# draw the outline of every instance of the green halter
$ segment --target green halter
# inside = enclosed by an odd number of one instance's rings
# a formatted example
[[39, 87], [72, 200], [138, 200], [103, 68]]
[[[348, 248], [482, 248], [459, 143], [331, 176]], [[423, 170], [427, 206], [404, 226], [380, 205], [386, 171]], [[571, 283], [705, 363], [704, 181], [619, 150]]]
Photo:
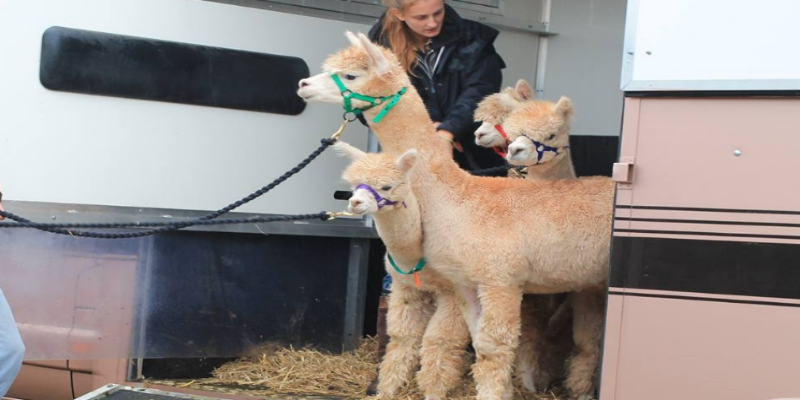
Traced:
[[[360, 115], [364, 111], [389, 101], [373, 120], [374, 124], [380, 122], [385, 115], [398, 103], [402, 95], [408, 90], [405, 86], [399, 91], [393, 95], [378, 98], [364, 95], [350, 91], [343, 83], [336, 73], [331, 73], [332, 78], [341, 92], [344, 100], [345, 119], [347, 114], [352, 114], [356, 116]], [[365, 108], [353, 108], [351, 99], [357, 99], [371, 104]]]
[[403, 275], [410, 275], [417, 272], [421, 271], [424, 267], [426, 263], [426, 259], [423, 257], [413, 269], [407, 272], [403, 271], [399, 267], [392, 258], [391, 254], [387, 253], [388, 258], [395, 271]]

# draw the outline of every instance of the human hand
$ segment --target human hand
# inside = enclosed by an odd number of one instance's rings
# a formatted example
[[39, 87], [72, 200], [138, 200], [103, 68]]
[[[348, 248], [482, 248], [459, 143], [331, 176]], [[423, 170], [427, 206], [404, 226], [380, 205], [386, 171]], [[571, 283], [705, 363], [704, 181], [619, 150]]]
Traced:
[[440, 135], [439, 136], [448, 141], [452, 143], [456, 150], [462, 153], [464, 152], [463, 146], [458, 142], [454, 140], [454, 136], [451, 132], [444, 130], [439, 130], [436, 132]]
[[441, 122], [433, 122], [433, 125], [434, 129], [438, 129], [438, 128], [441, 124]]

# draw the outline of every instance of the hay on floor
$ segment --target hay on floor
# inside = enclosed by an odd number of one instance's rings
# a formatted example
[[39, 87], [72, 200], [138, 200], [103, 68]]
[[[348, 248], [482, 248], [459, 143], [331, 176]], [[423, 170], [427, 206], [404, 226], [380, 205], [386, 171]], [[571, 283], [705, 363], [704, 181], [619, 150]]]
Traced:
[[[290, 348], [280, 349], [264, 355], [243, 358], [226, 364], [215, 370], [212, 378], [189, 381], [150, 381], [151, 383], [257, 397], [272, 397], [286, 395], [297, 397], [330, 397], [354, 399], [363, 399], [368, 386], [378, 373], [375, 353], [378, 343], [372, 338], [363, 339], [360, 347], [354, 351], [336, 355], [307, 349], [297, 350]], [[447, 397], [456, 400], [470, 400], [475, 398], [475, 383], [469, 375], [465, 374], [463, 383]], [[555, 393], [536, 395], [518, 387], [515, 392], [515, 399], [530, 400], [560, 400]], [[412, 400], [424, 400], [423, 394], [412, 384], [397, 398]]]

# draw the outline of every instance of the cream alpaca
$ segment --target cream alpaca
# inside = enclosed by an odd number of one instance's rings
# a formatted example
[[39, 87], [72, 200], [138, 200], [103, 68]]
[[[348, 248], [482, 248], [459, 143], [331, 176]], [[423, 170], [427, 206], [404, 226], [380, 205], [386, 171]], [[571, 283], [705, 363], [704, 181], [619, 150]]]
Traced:
[[481, 124], [474, 134], [476, 138], [475, 142], [480, 146], [498, 149], [504, 153], [508, 145], [507, 138], [499, 131], [497, 127], [502, 125], [507, 116], [520, 105], [524, 102], [533, 99], [533, 91], [527, 81], [520, 79], [516, 84], [514, 88], [508, 87], [498, 93], [493, 94], [486, 97], [479, 103], [474, 115], [475, 122], [480, 122]]
[[[422, 366], [416, 380], [428, 399], [444, 398], [445, 393], [458, 384], [463, 373], [465, 349], [470, 340], [469, 332], [456, 302], [453, 286], [429, 267], [420, 271], [420, 287], [415, 287], [412, 277], [397, 272], [385, 258], [386, 269], [393, 279], [392, 293], [390, 297], [387, 324], [390, 340], [387, 352], [380, 367], [379, 391], [383, 397], [392, 397], [404, 386], [409, 383], [420, 358]], [[333, 147], [337, 152], [348, 156], [354, 161], [342, 174], [354, 190], [347, 209], [356, 215], [373, 214], [377, 230], [393, 259], [404, 270], [410, 270], [422, 258], [422, 232], [419, 209], [407, 178], [408, 171], [416, 161], [416, 150], [409, 150], [396, 160], [392, 154], [368, 154], [343, 142], [339, 142]], [[536, 318], [530, 298], [522, 303], [532, 320]], [[536, 338], [527, 331], [522, 334], [528, 343]], [[521, 347], [520, 351], [533, 350]]]
[[[394, 397], [400, 389], [409, 383], [421, 360], [421, 368], [417, 376], [417, 382], [427, 399], [443, 399], [447, 392], [459, 383], [464, 369], [465, 351], [470, 339], [469, 332], [457, 303], [452, 285], [428, 266], [420, 270], [420, 288], [415, 287], [414, 277], [397, 273], [386, 258], [386, 269], [393, 279], [387, 318], [387, 329], [390, 339], [386, 353], [380, 365], [378, 389], [382, 397]], [[418, 204], [406, 177], [417, 158], [416, 150], [409, 150], [399, 157], [387, 153], [367, 154], [343, 142], [338, 142], [334, 148], [340, 153], [348, 156], [354, 161], [342, 174], [354, 190], [347, 209], [357, 215], [373, 214], [379, 234], [395, 262], [405, 271], [411, 270], [422, 257], [422, 229]], [[387, 200], [379, 203], [375, 195]]]
[[[507, 158], [510, 163], [525, 166], [527, 179], [572, 179], [576, 177], [573, 166], [569, 146], [570, 119], [575, 112], [572, 103], [568, 97], [561, 97], [557, 103], [542, 101], [533, 101], [520, 104], [503, 122], [505, 130], [511, 142]], [[580, 292], [570, 294], [570, 301], [573, 307], [573, 336], [576, 347], [575, 352], [569, 363], [569, 373], [567, 379], [567, 386], [572, 392], [587, 393], [594, 391], [595, 373], [599, 361], [601, 336], [605, 298], [602, 292], [585, 290]]]
[[[420, 207], [423, 230], [423, 251], [431, 266], [454, 284], [458, 292], [466, 299], [461, 306], [472, 336], [477, 358], [473, 371], [478, 390], [478, 399], [502, 399], [511, 397], [511, 371], [520, 333], [520, 308], [523, 293], [556, 293], [602, 288], [606, 280], [611, 230], [611, 212], [614, 187], [610, 179], [594, 178], [571, 180], [528, 180], [474, 177], [459, 168], [452, 159], [449, 149], [441, 146], [423, 103], [396, 59], [390, 52], [373, 44], [363, 35], [348, 34], [353, 45], [328, 58], [323, 66], [326, 72], [301, 81], [298, 94], [307, 100], [342, 104], [342, 95], [329, 75], [335, 73], [342, 77], [350, 90], [369, 96], [389, 96], [406, 87], [408, 91], [391, 111], [378, 123], [372, 121], [382, 107], [372, 108], [364, 113], [385, 151], [397, 155], [415, 147], [420, 151], [418, 165], [409, 175]], [[365, 106], [365, 102], [355, 101], [355, 106]], [[572, 397], [589, 394], [573, 392]]]
[[[555, 377], [561, 376], [564, 361], [572, 346], [569, 341], [578, 340], [587, 329], [580, 325], [586, 318], [576, 318], [571, 321], [575, 325], [572, 336], [566, 326], [571, 320], [571, 302], [565, 301], [561, 295], [538, 295], [529, 300], [537, 304], [532, 313], [523, 305], [523, 332], [531, 332], [521, 337], [520, 349], [517, 363], [524, 386], [530, 389], [547, 387]], [[502, 92], [488, 96], [482, 100], [475, 112], [475, 121], [483, 123], [475, 133], [477, 144], [487, 147], [494, 147], [496, 152], [503, 157], [510, 150], [500, 151], [498, 146], [508, 146], [509, 140], [503, 127], [507, 117], [521, 107], [530, 107], [531, 103], [547, 103], [533, 100], [531, 86], [524, 80], [520, 79], [514, 88], [506, 88]], [[572, 179], [576, 178], [569, 151], [565, 150], [555, 159], [529, 166], [522, 171], [522, 176], [528, 179]], [[571, 102], [565, 98], [561, 104], [565, 118], [564, 129], [557, 129], [554, 133], [569, 140], [568, 118], [572, 113]], [[584, 381], [584, 377], [572, 376], [569, 382]], [[514, 169], [508, 174], [513, 177], [521, 176]], [[558, 314], [560, 318], [551, 318], [558, 308], [562, 309]], [[556, 332], [566, 332], [569, 336], [559, 337]], [[585, 310], [580, 310], [578, 314], [582, 316]], [[572, 360], [583, 359], [579, 357]]]

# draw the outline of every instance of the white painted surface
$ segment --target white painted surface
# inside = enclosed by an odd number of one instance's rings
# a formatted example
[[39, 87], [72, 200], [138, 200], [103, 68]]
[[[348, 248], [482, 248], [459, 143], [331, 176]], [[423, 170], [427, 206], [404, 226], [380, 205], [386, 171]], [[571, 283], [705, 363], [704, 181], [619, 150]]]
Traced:
[[[338, 127], [342, 112], [334, 105], [310, 104], [299, 117], [207, 107], [48, 91], [38, 80], [42, 33], [51, 25], [235, 49], [301, 57], [307, 62], [312, 74], [318, 73], [324, 57], [348, 44], [342, 33], [347, 29], [366, 31], [367, 26], [195, 0], [3, 0], [0, 4], [0, 107], [0, 177], [7, 200], [206, 210], [217, 209], [265, 185], [304, 158]], [[239, 210], [262, 213], [301, 213], [343, 209], [343, 202], [332, 200], [332, 191], [347, 187], [338, 177], [347, 162], [327, 152], [305, 170], [264, 197]], [[351, 123], [344, 139], [363, 149], [366, 145], [366, 128]]]
[[572, 98], [575, 106], [572, 135], [618, 136], [620, 131], [623, 96], [617, 85], [620, 75], [626, 0], [554, 0], [552, 4], [551, 29], [559, 34], [549, 39], [546, 81], [544, 98], [556, 102], [561, 95]]
[[800, 53], [796, 45], [800, 32], [800, 25], [795, 21], [800, 13], [800, 2], [793, 0], [765, 0], [758, 2], [739, 0], [671, 0], [631, 0], [630, 27], [626, 33], [626, 53], [626, 63], [632, 68], [623, 77], [622, 87], [627, 90], [685, 89], [689, 90], [784, 89], [800, 89]]

